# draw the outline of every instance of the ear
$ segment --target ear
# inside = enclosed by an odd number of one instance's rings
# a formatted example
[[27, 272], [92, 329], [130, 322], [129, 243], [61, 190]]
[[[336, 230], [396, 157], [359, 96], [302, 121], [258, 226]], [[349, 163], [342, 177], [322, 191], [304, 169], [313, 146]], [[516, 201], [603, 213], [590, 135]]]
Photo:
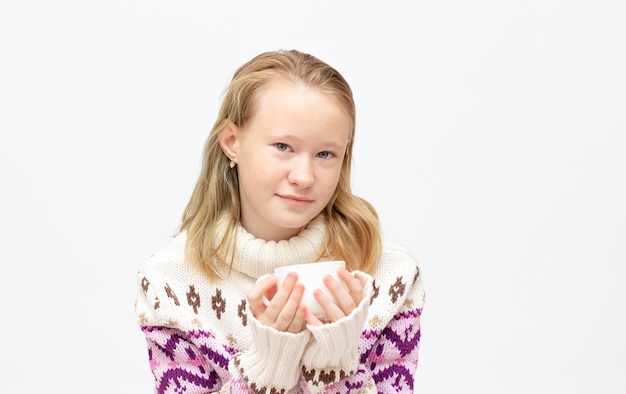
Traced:
[[236, 162], [237, 154], [237, 148], [240, 135], [239, 128], [235, 124], [228, 120], [227, 123], [220, 132], [219, 137], [219, 143], [221, 148], [227, 157], [231, 160]]

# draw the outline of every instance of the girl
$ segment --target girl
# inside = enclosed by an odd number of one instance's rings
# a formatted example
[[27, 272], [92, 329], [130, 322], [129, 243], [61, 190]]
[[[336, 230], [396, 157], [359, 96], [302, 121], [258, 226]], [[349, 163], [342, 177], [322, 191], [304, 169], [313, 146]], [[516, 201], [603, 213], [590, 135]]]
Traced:
[[[179, 232], [160, 251], [142, 263], [138, 274], [139, 290], [135, 304], [139, 325], [145, 334], [156, 393], [412, 393], [420, 338], [420, 317], [425, 297], [416, 260], [408, 250], [381, 238], [377, 214], [372, 205], [351, 193], [350, 176], [355, 127], [355, 106], [350, 86], [334, 68], [312, 56], [294, 50], [262, 53], [238, 69], [225, 92], [220, 112], [206, 143], [200, 176], [185, 210]], [[293, 271], [280, 286], [271, 274], [276, 267], [327, 260], [344, 260], [347, 268], [338, 270], [339, 282], [328, 275], [325, 282], [336, 302], [317, 289], [313, 294], [328, 316], [323, 322], [299, 303], [304, 289]]]

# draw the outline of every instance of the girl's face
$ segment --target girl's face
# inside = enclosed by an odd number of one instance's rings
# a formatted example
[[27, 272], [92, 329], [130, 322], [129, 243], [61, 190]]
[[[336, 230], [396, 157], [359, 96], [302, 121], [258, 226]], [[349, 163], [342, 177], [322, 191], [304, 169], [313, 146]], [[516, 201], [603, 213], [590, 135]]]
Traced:
[[222, 146], [230, 157], [237, 162], [239, 180], [242, 224], [247, 231], [259, 238], [278, 241], [294, 236], [325, 208], [336, 189], [351, 130], [351, 120], [337, 100], [317, 88], [286, 80], [272, 81], [263, 88], [255, 103], [254, 111], [245, 128], [239, 129], [233, 125], [222, 136]]

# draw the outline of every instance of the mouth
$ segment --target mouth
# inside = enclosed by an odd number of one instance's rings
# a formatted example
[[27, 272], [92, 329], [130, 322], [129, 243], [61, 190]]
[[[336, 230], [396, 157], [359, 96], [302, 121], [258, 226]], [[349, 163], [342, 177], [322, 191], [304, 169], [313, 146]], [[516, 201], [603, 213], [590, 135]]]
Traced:
[[290, 195], [284, 195], [278, 194], [279, 197], [288, 203], [294, 205], [303, 206], [301, 205], [306, 205], [312, 202], [313, 201], [312, 199], [300, 196]]

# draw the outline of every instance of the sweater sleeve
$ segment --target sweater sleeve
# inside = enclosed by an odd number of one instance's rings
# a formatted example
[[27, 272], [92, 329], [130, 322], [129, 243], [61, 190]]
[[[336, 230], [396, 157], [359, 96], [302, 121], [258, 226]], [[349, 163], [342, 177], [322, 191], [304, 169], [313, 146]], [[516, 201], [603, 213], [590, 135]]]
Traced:
[[361, 380], [366, 385], [376, 385], [369, 390], [375, 393], [383, 393], [410, 394], [414, 393], [414, 381], [418, 360], [418, 354], [421, 336], [421, 327], [420, 320], [423, 308], [425, 295], [417, 262], [410, 259], [408, 267], [390, 276], [386, 275], [374, 284], [375, 297], [370, 308], [370, 317], [368, 324], [361, 337], [361, 354], [359, 372], [348, 381], [347, 385], [360, 384]]
[[298, 334], [281, 332], [261, 324], [253, 315], [248, 307], [246, 312], [252, 337], [251, 345], [239, 352], [216, 337], [209, 331], [183, 328], [178, 325], [174, 310], [179, 301], [170, 288], [164, 285], [159, 275], [155, 273], [150, 276], [140, 271], [138, 276], [140, 287], [135, 303], [139, 324], [146, 337], [148, 348], [149, 362], [155, 381], [155, 394], [184, 392], [188, 394], [227, 393], [246, 394], [256, 392], [274, 392], [289, 393], [294, 391], [300, 376], [299, 363], [311, 334], [306, 330]]
[[360, 303], [351, 314], [335, 322], [319, 326], [308, 325], [307, 329], [311, 332], [312, 338], [303, 356], [301, 370], [304, 381], [312, 392], [323, 392], [325, 386], [333, 383], [352, 375], [358, 371], [360, 357], [359, 350], [359, 341], [367, 315], [372, 293], [372, 277], [356, 270], [355, 275], [361, 280], [364, 286], [364, 293]]
[[216, 392], [230, 379], [228, 365], [234, 351], [220, 341], [210, 332], [179, 327], [176, 320], [176, 314], [172, 312], [179, 301], [167, 288], [156, 274], [151, 276], [139, 271], [138, 278], [140, 287], [135, 302], [138, 323], [146, 339], [150, 367], [155, 380], [154, 394], [184, 392], [188, 394], [204, 394]]
[[209, 334], [201, 332], [185, 332], [175, 328], [163, 327], [143, 326], [142, 330], [145, 334], [148, 346], [149, 363], [155, 380], [155, 394], [184, 392], [188, 394], [204, 394], [216, 392], [222, 385], [222, 379], [228, 379], [227, 367], [230, 356], [224, 348]]
[[404, 267], [389, 268], [390, 274], [378, 272], [371, 284], [364, 300], [352, 314], [337, 322], [319, 327], [308, 327], [312, 332], [312, 340], [303, 357], [302, 364], [302, 373], [308, 389], [312, 392], [371, 393], [408, 394], [413, 393], [415, 372], [417, 367], [419, 346], [421, 334], [420, 320], [424, 299], [424, 292], [417, 264], [413, 259], [403, 259]]
[[247, 311], [251, 329], [252, 339], [250, 346], [233, 357], [230, 364], [234, 377], [232, 384], [238, 386], [244, 385], [248, 387], [254, 392], [264, 392], [289, 393], [294, 391], [300, 376], [299, 363], [311, 334], [306, 330], [297, 334], [279, 331], [259, 323], [248, 307]]

